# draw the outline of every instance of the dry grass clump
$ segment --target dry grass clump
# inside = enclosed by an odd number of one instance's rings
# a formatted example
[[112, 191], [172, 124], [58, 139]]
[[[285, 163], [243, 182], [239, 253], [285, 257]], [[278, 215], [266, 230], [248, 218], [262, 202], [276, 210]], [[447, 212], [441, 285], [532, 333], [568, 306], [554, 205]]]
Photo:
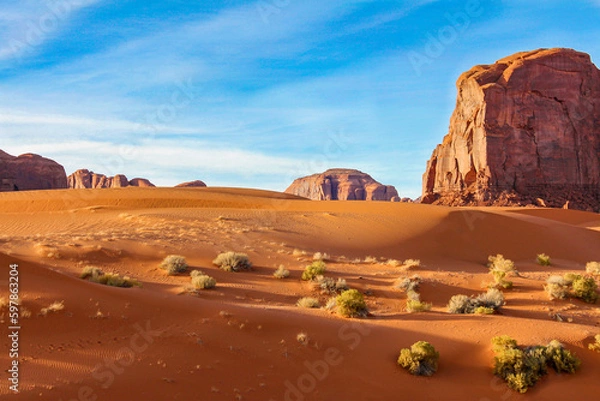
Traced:
[[595, 342], [589, 344], [588, 347], [591, 350], [598, 352], [600, 352], [600, 334], [599, 334], [594, 337]]
[[544, 266], [550, 266], [551, 264], [551, 260], [550, 256], [546, 255], [545, 253], [541, 253], [536, 256], [536, 260], [539, 265]]
[[345, 279], [339, 278], [336, 280], [332, 278], [319, 275], [313, 280], [313, 284], [315, 288], [320, 290], [323, 294], [335, 294], [348, 289], [348, 286]]
[[494, 374], [506, 381], [509, 387], [521, 393], [525, 393], [528, 389], [536, 384], [547, 372], [548, 366], [558, 373], [573, 373], [580, 367], [580, 361], [569, 351], [565, 349], [562, 344], [555, 340], [551, 341], [547, 346], [518, 347], [517, 342], [508, 336], [499, 336], [492, 339], [493, 350], [495, 354], [494, 361]]
[[[431, 303], [426, 303], [422, 301], [419, 299], [408, 299], [407, 302], [406, 307], [406, 311], [411, 313], [428, 311], [431, 309], [432, 305]], [[416, 294], [419, 295], [421, 294]]]
[[593, 261], [586, 263], [586, 271], [588, 274], [595, 275], [600, 275], [600, 262]]
[[220, 253], [213, 261], [213, 264], [225, 271], [232, 272], [230, 271], [236, 272], [251, 269], [252, 265], [247, 254], [229, 251], [229, 252]]
[[598, 297], [597, 288], [598, 288], [597, 284], [593, 278], [571, 273], [567, 273], [563, 277], [554, 275], [549, 277], [544, 288], [551, 299], [564, 299], [569, 297], [580, 299], [587, 303], [596, 303]]
[[358, 291], [354, 289], [350, 289], [342, 292], [341, 294], [336, 297], [336, 302], [337, 312], [341, 315], [345, 317], [366, 317], [368, 314], [368, 309], [366, 303], [362, 294]]
[[215, 279], [198, 270], [193, 270], [195, 271], [190, 272], [191, 280], [191, 284], [194, 289], [211, 289], [215, 287], [217, 283]]
[[423, 280], [419, 275], [413, 275], [413, 276], [400, 279], [396, 282], [395, 287], [400, 290], [407, 293], [411, 291], [418, 291], [419, 287]]
[[515, 268], [514, 262], [509, 259], [505, 259], [500, 253], [495, 256], [488, 256], [488, 262], [489, 260], [488, 266], [490, 270], [490, 273], [494, 279], [494, 283], [489, 287], [496, 288], [501, 288], [508, 289], [512, 288], [514, 282], [504, 279], [508, 276], [515, 275], [519, 274]]
[[397, 281], [395, 287], [406, 293], [407, 296], [406, 311], [411, 313], [427, 311], [431, 309], [432, 304], [421, 301], [420, 294], [418, 291], [419, 287], [422, 282], [421, 276], [415, 275], [411, 276], [413, 277], [408, 277], [401, 279]]
[[296, 339], [300, 344], [304, 345], [308, 345], [308, 344], [310, 340], [308, 335], [304, 332], [301, 332], [297, 334]]
[[398, 365], [408, 370], [411, 374], [421, 376], [432, 376], [437, 370], [438, 366], [439, 354], [431, 344], [425, 341], [418, 341], [409, 348], [402, 349], [397, 362]]
[[421, 261], [417, 259], [407, 259], [402, 263], [402, 267], [405, 269], [414, 269], [420, 267]]
[[289, 277], [290, 275], [290, 271], [287, 269], [286, 269], [284, 265], [280, 265], [275, 271], [273, 274], [274, 277], [278, 279], [284, 279]]
[[402, 265], [402, 264], [399, 260], [393, 259], [388, 259], [386, 263], [389, 266], [394, 267], [398, 267]]
[[166, 271], [168, 275], [173, 275], [187, 271], [188, 267], [185, 257], [178, 255], [169, 255], [160, 263], [160, 268]]
[[455, 314], [470, 314], [474, 313], [483, 314], [489, 314], [497, 312], [504, 303], [504, 297], [501, 291], [492, 287], [485, 293], [480, 294], [476, 297], [463, 295], [461, 294], [453, 296], [450, 300], [447, 306], [448, 312]]
[[298, 307], [305, 308], [318, 308], [320, 307], [320, 303], [318, 299], [311, 297], [303, 297], [298, 300], [296, 304]]
[[142, 286], [139, 282], [127, 276], [122, 277], [116, 273], [105, 273], [99, 268], [95, 266], [85, 266], [80, 276], [83, 279], [87, 279], [92, 282], [110, 286], [126, 288], [130, 288], [136, 286]]
[[326, 261], [330, 260], [330, 255], [326, 253], [317, 252], [313, 254], [313, 260], [316, 261]]
[[301, 276], [302, 280], [307, 281], [314, 280], [317, 276], [321, 276], [325, 273], [326, 269], [326, 264], [322, 261], [315, 261], [306, 266]]
[[49, 313], [51, 312], [55, 313], [60, 311], [64, 309], [64, 300], [62, 301], [56, 301], [51, 304], [47, 307], [41, 309], [40, 311], [40, 315], [45, 316]]
[[363, 262], [366, 264], [378, 264], [379, 262], [377, 258], [373, 256], [368, 256], [364, 258]]

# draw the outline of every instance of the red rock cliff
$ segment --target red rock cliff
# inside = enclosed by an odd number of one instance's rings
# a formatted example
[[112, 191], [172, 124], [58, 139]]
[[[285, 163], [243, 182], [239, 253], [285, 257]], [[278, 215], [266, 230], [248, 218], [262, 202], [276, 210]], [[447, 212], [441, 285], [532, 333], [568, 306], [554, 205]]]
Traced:
[[118, 174], [113, 177], [108, 177], [102, 174], [97, 174], [85, 169], [81, 169], [68, 176], [68, 187], [73, 189], [86, 188], [113, 188], [133, 186], [144, 187], [155, 187], [152, 183], [146, 179], [140, 178], [135, 178], [129, 181], [125, 175]]
[[52, 160], [33, 154], [26, 154], [16, 157], [8, 154], [0, 150], [0, 191], [15, 191], [53, 189], [62, 189], [67, 188], [67, 178], [63, 166]]
[[568, 49], [543, 49], [535, 51], [520, 53], [498, 61], [492, 65], [477, 66], [462, 74], [457, 81], [458, 96], [455, 110], [451, 118], [449, 132], [433, 153], [423, 177], [423, 202], [456, 205], [472, 204], [489, 205], [534, 203], [536, 198], [542, 198], [548, 206], [561, 206], [569, 201], [572, 208], [599, 210], [600, 203], [600, 72], [591, 61], [589, 55]]

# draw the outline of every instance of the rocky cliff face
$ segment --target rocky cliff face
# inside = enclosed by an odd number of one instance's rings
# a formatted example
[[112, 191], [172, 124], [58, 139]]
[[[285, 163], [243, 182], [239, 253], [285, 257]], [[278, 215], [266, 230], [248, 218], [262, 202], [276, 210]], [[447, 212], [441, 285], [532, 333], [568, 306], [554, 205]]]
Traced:
[[569, 202], [571, 208], [597, 210], [600, 206], [600, 72], [591, 61], [589, 55], [568, 49], [543, 49], [535, 51], [520, 53], [498, 61], [492, 65], [477, 66], [462, 74], [457, 82], [458, 94], [456, 108], [451, 118], [449, 133], [433, 153], [423, 177], [423, 202], [456, 205], [474, 204], [485, 205], [520, 204], [535, 204], [538, 197], [543, 199], [548, 206], [559, 207]]
[[389, 201], [399, 201], [397, 190], [392, 186], [383, 185], [376, 181], [369, 175], [357, 170], [347, 169], [330, 169], [321, 174], [317, 174], [296, 179], [285, 192], [291, 194], [304, 197], [315, 200], [366, 200]]
[[62, 189], [67, 188], [67, 179], [64, 167], [54, 161], [34, 154], [26, 154], [16, 157], [8, 154], [0, 150], [0, 191], [16, 191], [31, 190], [54, 189]]
[[88, 188], [114, 188], [134, 186], [141, 187], [155, 187], [152, 183], [146, 179], [140, 178], [135, 178], [129, 181], [125, 175], [118, 174], [113, 177], [108, 177], [102, 174], [97, 174], [85, 169], [81, 169], [68, 176], [68, 187], [73, 189]]

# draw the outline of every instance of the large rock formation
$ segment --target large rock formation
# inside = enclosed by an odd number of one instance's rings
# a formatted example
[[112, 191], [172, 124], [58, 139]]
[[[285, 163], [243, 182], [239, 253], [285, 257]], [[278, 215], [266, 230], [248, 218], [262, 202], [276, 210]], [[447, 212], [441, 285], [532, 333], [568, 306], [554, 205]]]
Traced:
[[134, 186], [141, 187], [155, 187], [149, 180], [141, 178], [135, 178], [130, 181], [125, 175], [118, 174], [113, 177], [108, 177], [102, 174], [97, 174], [86, 169], [81, 169], [68, 176], [68, 187], [73, 189], [90, 188], [114, 188]]
[[194, 181], [186, 182], [179, 184], [175, 186], [176, 188], [179, 187], [204, 187], [208, 186], [202, 181], [200, 180], [196, 180]]
[[458, 95], [456, 107], [451, 119], [449, 132], [433, 153], [423, 177], [423, 203], [434, 203], [454, 205], [477, 204], [481, 205], [536, 204], [544, 203], [548, 206], [560, 207], [568, 202], [571, 208], [594, 210], [600, 209], [600, 72], [591, 61], [589, 55], [568, 49], [544, 49], [535, 51], [520, 53], [498, 61], [492, 65], [477, 66], [462, 74], [457, 82]]
[[331, 169], [322, 173], [296, 179], [285, 191], [287, 193], [315, 200], [366, 200], [389, 201], [399, 201], [397, 190], [392, 186], [383, 185], [376, 181], [369, 175], [357, 170], [349, 169]]
[[8, 154], [0, 150], [0, 191], [16, 191], [31, 190], [54, 189], [62, 189], [67, 188], [67, 179], [64, 167], [52, 160], [33, 154], [26, 154], [16, 157]]

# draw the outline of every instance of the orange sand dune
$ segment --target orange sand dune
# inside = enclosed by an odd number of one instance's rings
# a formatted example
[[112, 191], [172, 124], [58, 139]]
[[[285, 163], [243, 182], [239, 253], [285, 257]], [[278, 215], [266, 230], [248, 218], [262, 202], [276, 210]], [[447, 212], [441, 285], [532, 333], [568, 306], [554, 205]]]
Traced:
[[[0, 193], [0, 282], [7, 282], [9, 264], [19, 263], [22, 304], [32, 315], [21, 320], [20, 356], [21, 394], [11, 396], [4, 378], [0, 390], [0, 399], [29, 400], [276, 400], [510, 400], [594, 399], [599, 392], [600, 355], [586, 348], [592, 336], [600, 333], [599, 307], [575, 300], [549, 301], [542, 287], [548, 275], [583, 270], [586, 262], [600, 259], [599, 215], [567, 210], [486, 208], [448, 208], [415, 204], [364, 202], [313, 202], [274, 192], [220, 188], [128, 188], [124, 189]], [[557, 338], [582, 359], [582, 369], [574, 375], [550, 374], [525, 395], [518, 395], [492, 375], [491, 337], [507, 333], [523, 344], [539, 344]], [[328, 276], [346, 279], [349, 286], [364, 292], [372, 315], [365, 319], [344, 319], [323, 309], [309, 310], [294, 306], [299, 297], [314, 296], [324, 304], [328, 299], [299, 278], [315, 251], [329, 253]], [[515, 261], [521, 276], [514, 278], [514, 289], [505, 291], [506, 303], [500, 315], [451, 315], [445, 309], [451, 295], [480, 293], [490, 278], [485, 265], [488, 255], [501, 253]], [[418, 340], [430, 341], [441, 354], [439, 371], [431, 378], [413, 377], [395, 364], [400, 349]], [[185, 255], [192, 268], [200, 269], [217, 279], [217, 288], [194, 295], [186, 291], [189, 275], [168, 276], [157, 266], [168, 253]], [[405, 312], [406, 296], [392, 287], [397, 279], [418, 273], [424, 280], [421, 290], [422, 299], [433, 304], [432, 311], [412, 314]], [[104, 286], [79, 279], [82, 267], [90, 264], [140, 280], [142, 287], [125, 289]], [[228, 250], [246, 252], [255, 265], [251, 272], [225, 273], [210, 263], [218, 252]], [[386, 263], [387, 259], [421, 259], [421, 267], [410, 271]], [[279, 281], [271, 275], [279, 264], [291, 270], [291, 278]], [[553, 266], [543, 267], [535, 264], [535, 255], [544, 252], [552, 256]], [[64, 301], [64, 309], [41, 316], [40, 310], [55, 301]], [[8, 350], [6, 312], [2, 310], [2, 350]], [[296, 338], [301, 331], [310, 337], [307, 346], [298, 342]], [[2, 351], [0, 363], [8, 369], [8, 352]], [[0, 296], [6, 296], [7, 284], [2, 284]], [[552, 319], [558, 313], [564, 321]]]

